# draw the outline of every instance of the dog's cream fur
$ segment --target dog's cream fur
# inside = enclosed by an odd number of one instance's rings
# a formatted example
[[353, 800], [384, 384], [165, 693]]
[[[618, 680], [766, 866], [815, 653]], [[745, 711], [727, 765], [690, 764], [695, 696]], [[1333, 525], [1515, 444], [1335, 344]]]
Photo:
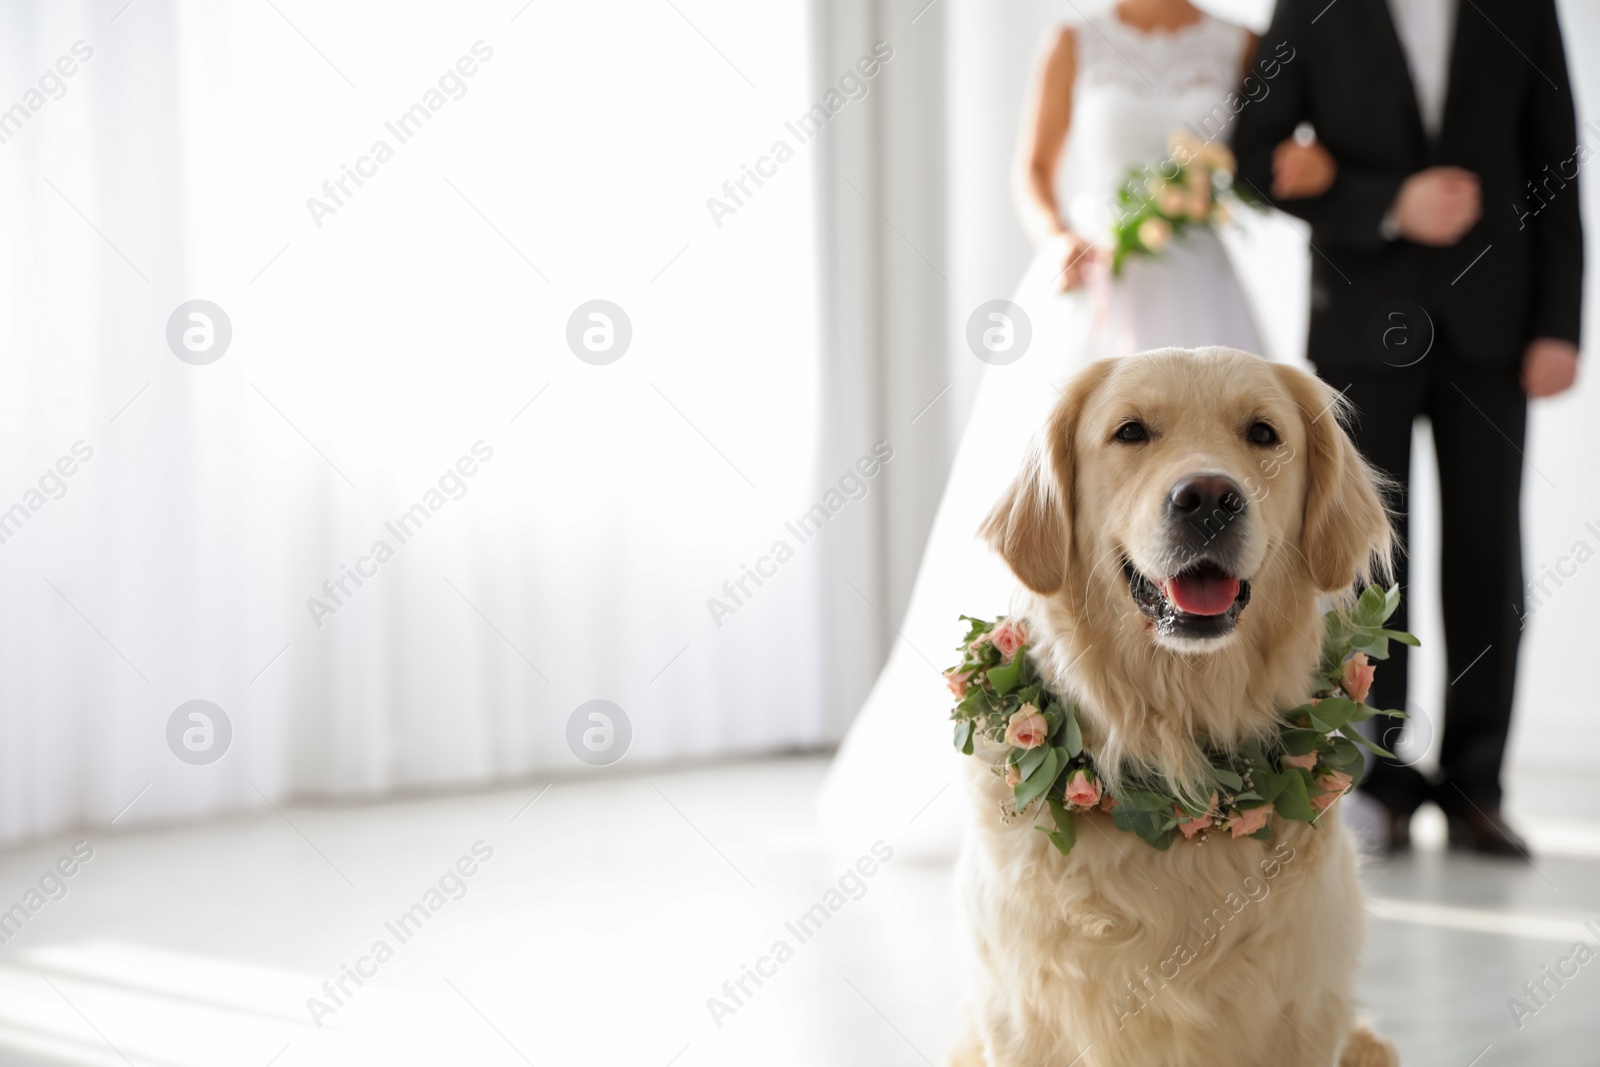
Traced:
[[[1232, 349], [1170, 350], [1091, 365], [1068, 386], [1027, 465], [983, 528], [1028, 591], [1019, 606], [1031, 629], [1031, 644], [1054, 688], [1076, 700], [1087, 746], [1104, 769], [1134, 759], [1183, 783], [1197, 780], [1196, 733], [1225, 744], [1273, 734], [1280, 710], [1306, 700], [1322, 634], [1320, 596], [1340, 596], [1387, 565], [1391, 529], [1372, 473], [1339, 424], [1345, 407], [1333, 389], [1304, 373]], [[1212, 832], [1202, 844], [1179, 839], [1163, 852], [1114, 827], [1108, 814], [1077, 815], [1077, 846], [1063, 858], [1028, 818], [1004, 824], [998, 809], [1009, 790], [981, 760], [970, 760], [971, 815], [959, 874], [973, 950], [967, 985], [970, 1028], [951, 1061], [955, 1067], [1307, 1067], [1390, 1067], [1398, 1062], [1391, 1046], [1356, 1025], [1353, 991], [1362, 926], [1355, 853], [1334, 804], [1314, 827], [1275, 818], [1272, 843]], [[1194, 646], [1158, 637], [1131, 599], [1121, 562], [1148, 559], [1174, 482], [1198, 470], [1226, 474], [1245, 488], [1250, 501], [1240, 533], [1253, 596], [1231, 636]], [[1149, 426], [1150, 440], [1131, 447], [1112, 436], [1130, 418]], [[1273, 425], [1284, 445], [1266, 449], [1246, 436], [1257, 420]]]

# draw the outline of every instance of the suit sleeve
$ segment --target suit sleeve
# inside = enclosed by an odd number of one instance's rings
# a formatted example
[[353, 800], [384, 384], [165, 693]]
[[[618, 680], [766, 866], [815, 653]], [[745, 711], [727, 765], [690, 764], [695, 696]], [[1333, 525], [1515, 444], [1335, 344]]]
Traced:
[[1247, 104], [1239, 114], [1233, 133], [1232, 145], [1237, 161], [1242, 195], [1249, 196], [1253, 193], [1263, 199], [1269, 197], [1272, 178], [1272, 156], [1274, 148], [1293, 133], [1295, 128], [1307, 115], [1304, 80], [1306, 57], [1294, 41], [1304, 39], [1297, 25], [1299, 17], [1294, 0], [1278, 0], [1270, 26], [1261, 38], [1257, 50], [1258, 58], [1272, 57], [1280, 63], [1280, 72], [1266, 97]]
[[1562, 339], [1578, 344], [1580, 327], [1583, 262], [1583, 239], [1579, 203], [1576, 115], [1554, 0], [1537, 0], [1534, 15], [1537, 35], [1532, 59], [1534, 66], [1560, 88], [1552, 88], [1543, 76], [1532, 79], [1524, 115], [1524, 172], [1538, 184], [1547, 167], [1566, 182], [1532, 221], [1535, 281], [1532, 336]]
[[1378, 249], [1387, 243], [1380, 231], [1382, 220], [1393, 203], [1406, 176], [1358, 169], [1341, 160], [1334, 146], [1328, 145], [1339, 167], [1333, 186], [1320, 197], [1275, 202], [1270, 196], [1273, 151], [1303, 121], [1316, 121], [1310, 91], [1311, 43], [1314, 31], [1307, 21], [1308, 6], [1300, 0], [1279, 0], [1259, 52], [1264, 55], [1290, 56], [1282, 61], [1282, 72], [1267, 97], [1244, 108], [1235, 129], [1234, 146], [1246, 195], [1252, 191], [1275, 207], [1304, 219], [1313, 226], [1313, 239], [1352, 247]]

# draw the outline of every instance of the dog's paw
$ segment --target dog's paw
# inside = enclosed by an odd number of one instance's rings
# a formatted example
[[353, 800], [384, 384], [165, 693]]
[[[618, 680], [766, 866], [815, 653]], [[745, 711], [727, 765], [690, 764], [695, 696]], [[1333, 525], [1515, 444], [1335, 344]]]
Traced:
[[1350, 1034], [1340, 1058], [1340, 1067], [1399, 1067], [1399, 1057], [1392, 1044], [1377, 1037], [1365, 1028], [1358, 1028]]

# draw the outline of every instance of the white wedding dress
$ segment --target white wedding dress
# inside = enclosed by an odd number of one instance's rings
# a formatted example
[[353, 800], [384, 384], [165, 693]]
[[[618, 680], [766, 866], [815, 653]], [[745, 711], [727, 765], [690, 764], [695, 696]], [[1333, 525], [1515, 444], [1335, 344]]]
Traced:
[[[1091, 360], [1169, 346], [1225, 345], [1260, 353], [1261, 346], [1243, 293], [1219, 238], [1204, 228], [1175, 241], [1160, 258], [1129, 258], [1119, 278], [1101, 277], [1082, 290], [1064, 294], [1054, 291], [1061, 260], [1046, 248], [1029, 268], [1014, 299], [1032, 322], [1032, 342], [1017, 362], [986, 368], [928, 543], [901, 633], [888, 662], [831, 767], [820, 798], [824, 826], [843, 848], [882, 837], [904, 853], [953, 859], [958, 846], [962, 810], [953, 787], [959, 771], [948, 714], [953, 702], [940, 672], [956, 660], [954, 649], [965, 629], [958, 616], [993, 617], [1005, 613], [1018, 584], [1004, 564], [974, 534], [1020, 466], [1028, 444], [1044, 422], [1063, 382]], [[1106, 13], [1076, 27], [1077, 70], [1070, 132], [1058, 173], [1057, 203], [1067, 206], [1069, 226], [1090, 239], [1109, 236], [1110, 198], [1132, 167], [1166, 159], [1170, 135], [1212, 113], [1237, 86], [1247, 31], [1208, 16], [1176, 31], [1142, 32]]]

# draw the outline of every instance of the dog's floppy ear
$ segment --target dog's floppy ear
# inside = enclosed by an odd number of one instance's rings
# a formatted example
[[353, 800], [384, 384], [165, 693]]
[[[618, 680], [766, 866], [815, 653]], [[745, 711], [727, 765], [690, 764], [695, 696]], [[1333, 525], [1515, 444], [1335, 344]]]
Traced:
[[1023, 585], [1039, 595], [1052, 595], [1064, 585], [1071, 546], [1071, 515], [1073, 500], [1073, 445], [1079, 414], [1090, 395], [1111, 370], [1111, 361], [1103, 361], [1086, 368], [1068, 386], [1049, 419], [1041, 437], [1035, 441], [1021, 471], [985, 521], [980, 532], [992, 549], [1003, 558]]
[[1323, 381], [1293, 367], [1274, 363], [1274, 370], [1298, 407], [1306, 432], [1306, 491], [1300, 547], [1314, 585], [1325, 593], [1347, 592], [1354, 584], [1388, 577], [1394, 548], [1391, 520], [1380, 493], [1390, 480], [1372, 468], [1359, 453], [1344, 427], [1351, 417], [1351, 403]]

